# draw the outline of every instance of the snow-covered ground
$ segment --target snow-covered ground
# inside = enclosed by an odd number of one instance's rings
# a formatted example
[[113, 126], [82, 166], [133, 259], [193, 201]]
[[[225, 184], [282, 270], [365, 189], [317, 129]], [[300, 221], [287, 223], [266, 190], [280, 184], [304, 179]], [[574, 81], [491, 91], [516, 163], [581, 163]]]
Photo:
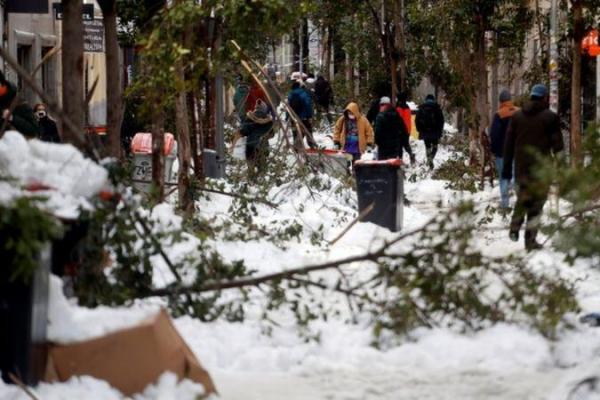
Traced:
[[[188, 317], [175, 319], [176, 327], [211, 374], [222, 398], [227, 400], [312, 399], [552, 399], [568, 399], [570, 391], [577, 382], [600, 373], [600, 329], [579, 325], [552, 342], [533, 331], [516, 325], [500, 324], [471, 335], [458, 334], [448, 329], [418, 329], [404, 342], [378, 350], [372, 346], [372, 332], [367, 316], [354, 323], [347, 322], [348, 314], [343, 312], [341, 317], [313, 323], [312, 330], [320, 333], [320, 341], [307, 341], [299, 335], [293, 320], [285, 310], [275, 314], [277, 324], [268, 335], [258, 309], [249, 312], [243, 324], [221, 321], [207, 323]], [[249, 241], [215, 241], [210, 243], [228, 260], [244, 259], [249, 268], [264, 273], [363, 253], [394, 234], [369, 223], [358, 223], [340, 240], [330, 247], [316, 246], [310, 242], [311, 230], [322, 229], [325, 239], [334, 239], [350, 221], [339, 223], [339, 214], [355, 217], [355, 199], [346, 192], [336, 194], [333, 189], [312, 195], [301, 189], [286, 197], [277, 210], [259, 204], [257, 221], [267, 223], [276, 220], [290, 219], [301, 223], [305, 228], [300, 241], [293, 240], [283, 249], [265, 240]], [[80, 340], [134, 324], [156, 310], [160, 302], [153, 300], [138, 302], [131, 308], [83, 309], [63, 299], [57, 279], [52, 281], [50, 340], [59, 341]], [[448, 207], [465, 197], [472, 197], [480, 207], [498, 200], [498, 187], [472, 195], [461, 194], [445, 189], [445, 182], [432, 180], [421, 164], [416, 170], [419, 180], [405, 183], [406, 195], [412, 204], [404, 209], [404, 231], [416, 229], [441, 210], [437, 206]], [[570, 279], [578, 278], [578, 296], [584, 312], [600, 310], [600, 274], [581, 262], [572, 267], [561, 264], [559, 256], [548, 248], [531, 255], [529, 263], [532, 268], [557, 268], [559, 273]], [[105, 383], [88, 376], [59, 384], [42, 384], [34, 389], [40, 399], [118, 399], [120, 395]], [[478, 235], [478, 245], [488, 254], [523, 252], [523, 244], [509, 241], [506, 228], [507, 220], [498, 215]], [[188, 381], [177, 383], [168, 373], [136, 399], [193, 399], [201, 390]], [[202, 216], [226, 220], [231, 198], [218, 195], [200, 201], [199, 209]], [[152, 213], [164, 225], [180, 226], [181, 222], [170, 205], [160, 205]], [[0, 400], [29, 398], [19, 389], [0, 383]], [[167, 250], [175, 259], [193, 248], [197, 240], [189, 234], [188, 242]], [[164, 285], [174, 279], [157, 258], [155, 284]], [[582, 399], [600, 398], [600, 389], [582, 388]], [[323, 293], [323, 300], [343, 309], [336, 294]], [[425, 160], [423, 142], [412, 142], [419, 161]], [[436, 161], [438, 165], [451, 154], [442, 147]], [[282, 201], [273, 193], [273, 201]], [[411, 166], [406, 174], [415, 172]]]

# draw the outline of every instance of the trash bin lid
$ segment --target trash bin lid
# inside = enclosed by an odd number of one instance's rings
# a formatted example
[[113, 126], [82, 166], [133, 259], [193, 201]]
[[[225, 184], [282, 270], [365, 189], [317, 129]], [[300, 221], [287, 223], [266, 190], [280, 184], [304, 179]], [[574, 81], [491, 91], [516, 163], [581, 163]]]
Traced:
[[372, 166], [382, 166], [399, 167], [403, 164], [402, 160], [398, 159], [389, 159], [387, 160], [358, 160], [355, 162], [355, 166], [367, 167]]
[[[147, 133], [141, 132], [135, 134], [131, 143], [131, 152], [139, 154], [152, 154], [152, 133]], [[169, 133], [164, 133], [164, 154], [167, 155], [171, 153], [175, 145], [175, 140], [173, 134]]]

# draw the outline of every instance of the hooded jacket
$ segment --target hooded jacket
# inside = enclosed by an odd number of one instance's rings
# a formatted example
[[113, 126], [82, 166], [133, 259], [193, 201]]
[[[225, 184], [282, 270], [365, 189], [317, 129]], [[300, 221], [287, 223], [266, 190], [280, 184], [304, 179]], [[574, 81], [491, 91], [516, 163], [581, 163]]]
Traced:
[[518, 108], [513, 105], [512, 101], [502, 102], [498, 110], [495, 114], [490, 129], [491, 150], [494, 155], [499, 158], [503, 157], [504, 144], [506, 133], [510, 120]]
[[374, 133], [376, 143], [380, 153], [399, 155], [400, 150], [402, 143], [402, 138], [407, 136], [406, 129], [403, 121], [394, 108], [390, 105], [382, 110], [376, 117]]
[[[361, 153], [365, 153], [367, 145], [373, 145], [374, 141], [374, 133], [371, 125], [364, 115], [360, 113], [358, 104], [352, 102], [344, 109], [356, 116], [359, 142], [359, 149]], [[344, 148], [346, 138], [345, 115], [342, 115], [335, 123], [333, 139], [335, 143], [339, 143], [341, 148]]]
[[518, 183], [530, 182], [535, 179], [534, 173], [538, 167], [534, 152], [545, 157], [563, 150], [563, 140], [560, 131], [560, 121], [557, 114], [548, 109], [548, 103], [543, 100], [530, 100], [523, 108], [514, 114], [507, 129], [504, 147], [504, 165], [501, 178], [508, 179], [512, 178], [512, 164], [514, 159], [516, 179]]
[[415, 120], [416, 126], [419, 133], [419, 138], [423, 140], [439, 140], [442, 136], [444, 124], [444, 118], [440, 105], [434, 101], [427, 101], [420, 105]]
[[[37, 138], [40, 132], [38, 124], [34, 116], [32, 108], [27, 104], [18, 99], [17, 104], [14, 108], [11, 115], [12, 117], [8, 122], [8, 126], [18, 131], [28, 138]], [[7, 87], [6, 93], [0, 97], [0, 126], [4, 124], [4, 120], [1, 116], [3, 110], [10, 109], [13, 100], [16, 96], [16, 89], [13, 84], [5, 80], [3, 76], [0, 76], [0, 82]]]

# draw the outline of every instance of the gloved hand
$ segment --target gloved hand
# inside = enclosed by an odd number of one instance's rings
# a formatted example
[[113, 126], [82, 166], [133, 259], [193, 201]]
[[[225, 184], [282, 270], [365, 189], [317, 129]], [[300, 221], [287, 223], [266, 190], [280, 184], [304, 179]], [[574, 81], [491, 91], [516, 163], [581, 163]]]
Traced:
[[334, 142], [334, 149], [337, 150], [341, 150], [341, 146], [339, 142]]

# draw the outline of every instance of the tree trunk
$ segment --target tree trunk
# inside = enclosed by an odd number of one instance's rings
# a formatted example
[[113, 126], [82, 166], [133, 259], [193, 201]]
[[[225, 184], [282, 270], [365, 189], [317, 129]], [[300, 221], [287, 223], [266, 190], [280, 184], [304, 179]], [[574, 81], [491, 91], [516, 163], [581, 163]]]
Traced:
[[121, 142], [121, 126], [123, 115], [122, 90], [121, 76], [119, 66], [119, 49], [117, 31], [117, 19], [116, 0], [99, 0], [98, 2], [102, 10], [105, 33], [106, 64], [107, 84], [107, 125], [108, 147], [108, 155], [119, 159], [122, 155]]
[[470, 134], [470, 158], [473, 164], [477, 159], [477, 153], [481, 153], [480, 144], [480, 136], [485, 128], [489, 125], [488, 83], [487, 67], [486, 60], [486, 47], [485, 30], [481, 24], [478, 34], [477, 41], [475, 48], [475, 77], [476, 87], [475, 106], [474, 111], [476, 111], [477, 117], [473, 128]]
[[200, 113], [197, 104], [197, 97], [194, 90], [188, 94], [187, 98], [188, 102], [188, 111], [190, 112], [192, 125], [191, 129], [190, 142], [193, 163], [194, 173], [196, 180], [200, 180], [203, 178], [202, 165], [202, 160], [200, 156], [199, 140], [200, 134]]
[[[403, 93], [407, 91], [407, 67], [406, 52], [405, 31], [404, 27], [405, 23], [405, 19], [404, 0], [395, 0], [394, 5], [395, 45], [394, 47], [397, 49], [399, 70], [400, 74], [400, 89]], [[392, 98], [394, 102], [396, 97]]]
[[327, 50], [325, 58], [325, 68], [324, 75], [328, 77], [329, 81], [331, 81], [334, 79], [334, 75], [331, 71], [331, 65], [333, 57], [333, 35], [334, 33], [331, 27], [327, 27], [327, 38], [326, 42]]
[[62, 81], [63, 89], [62, 93], [63, 109], [79, 132], [72, 131], [68, 126], [63, 124], [63, 140], [74, 145], [81, 145], [81, 141], [77, 139], [79, 135], [84, 133], [85, 109], [84, 100], [83, 77], [83, 35], [82, 4], [82, 0], [62, 0], [63, 13], [62, 32]]
[[[191, 164], [190, 137], [189, 121], [186, 92], [183, 86], [177, 93], [175, 104], [177, 138], [178, 148], [177, 147], [179, 165], [178, 176], [178, 182], [179, 204], [180, 209], [188, 215], [193, 211], [193, 200], [190, 188], [189, 172]], [[176, 67], [179, 75], [182, 80], [184, 79], [184, 70], [181, 60]]]
[[163, 202], [165, 195], [165, 183], [164, 179], [165, 173], [164, 138], [164, 116], [162, 110], [162, 105], [159, 101], [155, 101], [157, 111], [152, 114], [152, 180], [157, 189], [158, 202]]
[[581, 100], [581, 67], [582, 59], [580, 45], [584, 35], [583, 6], [581, 1], [572, 1], [573, 23], [574, 29], [572, 47], [572, 71], [571, 94], [571, 124], [570, 128], [571, 134], [571, 142], [572, 166], [577, 167], [582, 166], [582, 151], [581, 146], [582, 142], [581, 133], [582, 117], [581, 113], [582, 109]]
[[309, 32], [308, 21], [306, 18], [302, 20], [302, 58], [303, 72], [307, 74], [310, 72], [309, 53]]
[[294, 28], [291, 39], [292, 43], [292, 51], [293, 67], [293, 71], [300, 71], [301, 58], [301, 54], [300, 35], [301, 30]]

